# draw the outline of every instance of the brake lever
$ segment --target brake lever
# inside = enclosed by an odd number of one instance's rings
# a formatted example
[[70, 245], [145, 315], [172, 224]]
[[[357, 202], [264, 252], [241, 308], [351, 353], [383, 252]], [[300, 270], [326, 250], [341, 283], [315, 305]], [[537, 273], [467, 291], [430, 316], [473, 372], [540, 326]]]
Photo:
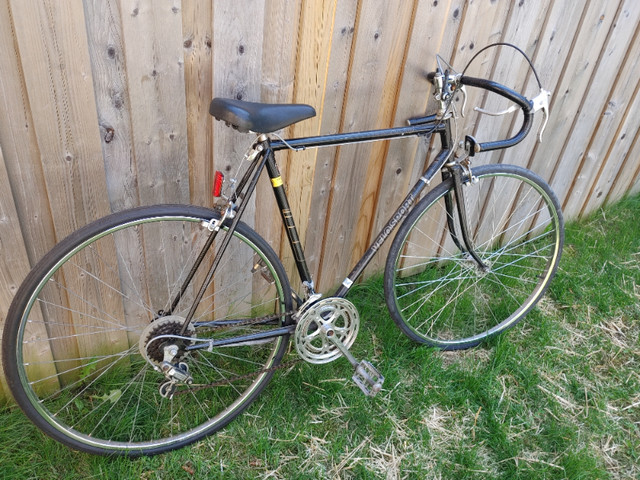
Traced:
[[463, 96], [463, 100], [462, 104], [461, 115], [464, 119], [465, 115], [465, 110], [467, 102], [467, 95], [466, 86], [464, 85], [460, 85], [457, 89], [457, 91], [461, 92]]
[[551, 96], [550, 92], [541, 88], [540, 93], [536, 97], [532, 99], [534, 113], [540, 110], [544, 111], [543, 112], [543, 122], [538, 135], [540, 143], [542, 141], [542, 135], [546, 127], [548, 121], [549, 115], [549, 101]]
[[497, 112], [493, 112], [486, 110], [483, 109], [479, 107], [474, 107], [474, 111], [484, 114], [492, 116], [499, 116], [511, 113], [518, 110], [519, 107], [515, 106], [517, 105], [512, 105], [512, 106], [505, 110]]
[[[542, 142], [542, 136], [547, 124], [549, 116], [549, 106], [550, 92], [543, 89], [541, 89], [539, 94], [531, 100], [532, 104], [532, 110], [534, 113], [540, 110], [543, 110], [543, 122], [538, 135], [539, 141]], [[520, 108], [514, 104], [507, 109], [497, 112], [493, 112], [485, 110], [479, 107], [474, 107], [474, 111], [491, 116], [499, 116], [511, 113], [516, 111]]]

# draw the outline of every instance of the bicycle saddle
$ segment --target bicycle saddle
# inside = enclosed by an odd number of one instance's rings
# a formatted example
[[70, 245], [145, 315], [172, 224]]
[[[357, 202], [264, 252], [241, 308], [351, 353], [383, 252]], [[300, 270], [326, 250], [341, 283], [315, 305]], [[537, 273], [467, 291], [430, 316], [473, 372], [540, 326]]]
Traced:
[[215, 119], [223, 121], [242, 132], [270, 133], [316, 115], [315, 109], [309, 105], [301, 104], [277, 104], [257, 103], [225, 98], [215, 98], [211, 101], [209, 112]]

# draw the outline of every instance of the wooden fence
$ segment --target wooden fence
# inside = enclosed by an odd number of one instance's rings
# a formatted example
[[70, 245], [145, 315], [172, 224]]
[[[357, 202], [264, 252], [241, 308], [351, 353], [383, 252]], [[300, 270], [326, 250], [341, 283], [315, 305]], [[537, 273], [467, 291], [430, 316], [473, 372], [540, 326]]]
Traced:
[[[514, 150], [478, 156], [475, 163], [504, 162], [528, 166], [552, 183], [570, 220], [640, 189], [638, 90], [640, 74], [640, 4], [637, 0], [521, 1], [487, 0], [263, 0], [0, 0], [0, 249], [0, 323], [4, 321], [11, 298], [30, 267], [61, 238], [94, 219], [132, 206], [165, 202], [210, 205], [213, 171], [233, 171], [252, 138], [228, 129], [208, 116], [208, 104], [213, 95], [268, 102], [300, 102], [314, 105], [319, 115], [287, 130], [283, 136], [301, 136], [397, 126], [430, 107], [430, 86], [423, 75], [434, 68], [436, 52], [461, 70], [482, 47], [493, 42], [514, 42], [532, 57], [545, 88], [553, 93], [550, 118], [540, 144], [533, 134]], [[394, 209], [437, 146], [416, 138], [398, 141], [314, 150], [282, 155], [280, 165], [312, 271], [321, 291], [340, 282]], [[538, 89], [526, 62], [509, 48], [493, 48], [481, 54], [467, 70], [468, 75], [495, 79], [534, 97]], [[519, 117], [479, 118], [470, 108], [479, 104], [490, 110], [505, 108], [500, 101], [470, 90], [467, 116], [458, 125], [458, 135], [472, 134], [481, 141], [502, 138], [518, 127]], [[247, 220], [291, 263], [267, 181], [260, 186]], [[384, 249], [368, 270], [381, 270]]]

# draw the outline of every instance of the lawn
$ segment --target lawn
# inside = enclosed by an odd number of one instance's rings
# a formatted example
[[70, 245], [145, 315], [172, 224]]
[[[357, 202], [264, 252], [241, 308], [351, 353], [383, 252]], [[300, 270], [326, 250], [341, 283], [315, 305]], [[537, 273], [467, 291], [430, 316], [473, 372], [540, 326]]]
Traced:
[[358, 307], [363, 322], [353, 352], [372, 361], [386, 375], [385, 388], [376, 398], [365, 398], [350, 380], [351, 366], [343, 359], [324, 365], [299, 364], [281, 372], [247, 413], [216, 435], [187, 448], [151, 458], [109, 459], [74, 452], [41, 435], [14, 406], [0, 409], [0, 477], [21, 479], [160, 478], [232, 478], [321, 479], [327, 478], [504, 479], [617, 479], [640, 478], [640, 238], [638, 226], [640, 196], [599, 211], [584, 221], [568, 225], [564, 254], [558, 274], [544, 300], [516, 328], [480, 347], [463, 352], [445, 353], [415, 345], [394, 326], [386, 311], [380, 277], [355, 287], [349, 298]]

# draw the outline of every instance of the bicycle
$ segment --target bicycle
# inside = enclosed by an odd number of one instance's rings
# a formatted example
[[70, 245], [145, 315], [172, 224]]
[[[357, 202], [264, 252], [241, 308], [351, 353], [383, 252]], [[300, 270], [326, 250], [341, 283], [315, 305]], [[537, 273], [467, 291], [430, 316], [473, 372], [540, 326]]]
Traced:
[[[393, 321], [412, 340], [443, 349], [467, 349], [511, 327], [523, 318], [544, 294], [558, 266], [565, 230], [560, 206], [549, 186], [539, 176], [521, 167], [503, 164], [470, 167], [475, 154], [515, 146], [529, 133], [535, 111], [548, 112], [548, 92], [543, 90], [532, 100], [498, 83], [457, 73], [438, 57], [438, 69], [429, 75], [439, 107], [436, 114], [411, 118], [404, 127], [285, 140], [270, 134], [316, 114], [309, 105], [271, 105], [216, 98], [210, 104], [210, 114], [241, 131], [258, 132], [243, 161], [248, 166], [239, 181], [226, 181], [217, 171], [214, 192], [219, 203], [215, 209], [189, 205], [155, 205], [118, 212], [83, 227], [55, 246], [29, 273], [17, 293], [7, 316], [2, 345], [6, 378], [17, 403], [40, 430], [69, 447], [96, 454], [151, 455], [188, 445], [226, 426], [252, 403], [282, 364], [291, 336], [298, 355], [308, 363], [323, 364], [345, 356], [354, 367], [353, 379], [367, 396], [381, 391], [384, 377], [369, 361], [355, 359], [350, 351], [359, 330], [358, 311], [345, 297], [378, 250], [397, 228], [384, 269], [384, 294]], [[275, 159], [276, 151], [439, 134], [441, 149], [370, 246], [333, 295], [324, 297], [315, 291]], [[458, 113], [452, 100], [456, 94], [466, 98], [466, 86], [485, 89], [511, 100], [524, 114], [521, 128], [512, 138], [482, 143], [469, 136], [459, 146], [453, 134]], [[302, 283], [300, 293], [293, 291], [280, 259], [266, 241], [240, 219], [264, 169], [268, 173]], [[440, 170], [442, 182], [422, 195]]]

